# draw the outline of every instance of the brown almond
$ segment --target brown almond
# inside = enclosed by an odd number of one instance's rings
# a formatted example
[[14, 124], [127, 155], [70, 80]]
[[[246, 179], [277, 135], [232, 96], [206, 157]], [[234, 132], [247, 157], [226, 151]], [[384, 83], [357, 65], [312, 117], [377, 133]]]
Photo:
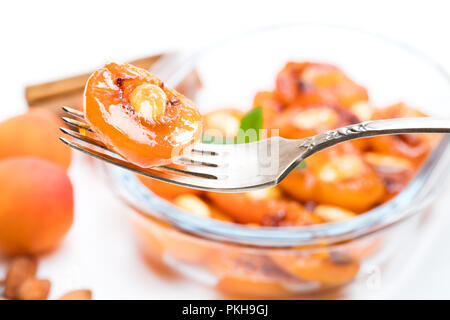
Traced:
[[51, 284], [49, 280], [44, 279], [28, 278], [20, 287], [18, 293], [18, 298], [22, 300], [43, 300], [47, 299], [50, 289]]
[[85, 289], [81, 289], [79, 290], [74, 290], [67, 293], [58, 299], [60, 300], [92, 300], [92, 291], [90, 290]]
[[13, 259], [9, 266], [6, 277], [5, 282], [4, 296], [10, 299], [14, 299], [18, 298], [19, 294], [19, 289], [26, 280], [35, 276], [37, 271], [37, 259], [30, 257], [18, 257]]

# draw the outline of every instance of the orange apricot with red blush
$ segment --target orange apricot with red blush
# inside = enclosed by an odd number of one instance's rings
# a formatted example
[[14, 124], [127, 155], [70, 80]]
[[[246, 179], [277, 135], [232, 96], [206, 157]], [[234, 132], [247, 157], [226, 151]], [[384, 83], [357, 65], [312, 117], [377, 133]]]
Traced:
[[8, 255], [31, 254], [37, 254], [45, 252], [57, 247], [71, 226], [73, 218], [73, 192], [72, 185], [64, 168], [48, 161], [30, 157], [17, 157], [0, 161], [0, 252]]
[[44, 109], [35, 108], [30, 110], [25, 113], [5, 120], [0, 123], [0, 159], [11, 158], [9, 157], [31, 156], [48, 160], [66, 169], [69, 167], [71, 160], [71, 150], [59, 141], [60, 132], [58, 128], [62, 126], [62, 121], [54, 114]]

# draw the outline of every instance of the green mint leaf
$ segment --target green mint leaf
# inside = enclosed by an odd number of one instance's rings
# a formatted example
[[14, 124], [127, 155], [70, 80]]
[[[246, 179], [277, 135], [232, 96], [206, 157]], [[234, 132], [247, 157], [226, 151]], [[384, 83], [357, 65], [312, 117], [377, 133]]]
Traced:
[[[240, 126], [240, 134], [242, 131], [245, 133], [249, 130], [253, 130], [256, 134], [256, 140], [260, 139], [259, 138], [259, 130], [262, 128], [263, 120], [262, 108], [263, 107], [259, 106], [251, 110], [242, 118]], [[245, 140], [255, 140], [255, 138], [252, 138], [250, 134]], [[253, 141], [249, 141], [247, 142], [251, 142]]]
[[307, 162], [303, 161], [301, 162], [297, 165], [296, 169], [305, 169], [306, 167], [306, 163]]

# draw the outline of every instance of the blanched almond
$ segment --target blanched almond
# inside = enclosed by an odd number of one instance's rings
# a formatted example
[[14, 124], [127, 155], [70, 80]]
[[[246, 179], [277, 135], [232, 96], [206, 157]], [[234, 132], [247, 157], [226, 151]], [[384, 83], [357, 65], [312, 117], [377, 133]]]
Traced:
[[369, 102], [365, 101], [361, 101], [354, 104], [350, 107], [350, 110], [362, 121], [366, 121], [372, 119], [373, 115], [374, 115], [375, 109]]
[[16, 257], [10, 264], [7, 273], [5, 281], [5, 287], [4, 294], [6, 298], [15, 299], [19, 297], [19, 290], [22, 285], [27, 279], [34, 278], [37, 270], [37, 259], [30, 257]]
[[18, 293], [18, 299], [25, 300], [43, 300], [47, 299], [50, 289], [51, 284], [49, 280], [44, 279], [28, 278], [20, 287]]
[[364, 155], [364, 159], [370, 164], [376, 167], [382, 167], [386, 169], [390, 169], [393, 171], [398, 171], [412, 169], [413, 167], [412, 163], [408, 159], [400, 157], [377, 153], [371, 152], [366, 152]]
[[142, 84], [134, 89], [129, 99], [131, 104], [136, 111], [148, 121], [155, 122], [159, 120], [165, 113], [165, 109], [167, 101], [167, 97], [165, 93], [159, 86], [151, 84]]
[[338, 121], [338, 114], [334, 110], [327, 108], [315, 108], [303, 111], [297, 114], [292, 121], [295, 126], [300, 129], [313, 129], [319, 126], [331, 126], [335, 125]]
[[207, 135], [226, 137], [235, 137], [238, 133], [240, 125], [242, 115], [238, 111], [234, 110], [218, 110], [205, 115], [203, 120], [204, 132]]
[[345, 220], [352, 218], [356, 216], [356, 214], [348, 210], [338, 207], [323, 205], [319, 205], [314, 209], [313, 214], [318, 216], [326, 222], [337, 222]]
[[320, 171], [319, 176], [322, 181], [329, 182], [340, 181], [355, 178], [362, 174], [364, 170], [364, 163], [360, 157], [355, 155], [343, 155], [328, 162], [322, 167]]
[[176, 197], [172, 202], [178, 207], [194, 215], [201, 217], [208, 218], [211, 214], [210, 209], [207, 203], [197, 196], [192, 194], [186, 194]]
[[92, 291], [90, 290], [85, 289], [81, 289], [79, 290], [74, 290], [67, 293], [60, 297], [59, 300], [92, 300]]
[[281, 197], [281, 193], [280, 189], [276, 186], [274, 187], [266, 188], [253, 191], [247, 192], [247, 196], [252, 199], [255, 200], [265, 200], [276, 199]]

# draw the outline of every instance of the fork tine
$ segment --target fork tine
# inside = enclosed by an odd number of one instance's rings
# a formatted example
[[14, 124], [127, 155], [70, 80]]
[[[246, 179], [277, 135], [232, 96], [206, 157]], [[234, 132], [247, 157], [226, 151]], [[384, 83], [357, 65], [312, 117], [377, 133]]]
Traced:
[[[153, 169], [164, 170], [174, 174], [213, 180], [219, 179], [217, 175], [211, 174], [219, 165], [212, 162], [208, 162], [208, 156], [215, 156], [220, 154], [216, 151], [212, 150], [201, 150], [195, 149], [191, 151], [191, 155], [177, 159], [171, 164], [165, 166], [153, 167]], [[85, 149], [90, 147], [79, 145], [76, 140], [72, 141], [62, 138], [59, 139], [71, 147], [115, 164], [119, 161], [123, 162], [121, 166], [131, 167], [131, 163], [124, 160], [113, 151], [112, 151], [102, 142], [91, 135], [90, 136], [62, 127], [59, 129], [65, 134], [73, 138], [80, 140], [85, 143], [104, 150], [103, 152], [91, 149], [88, 151]], [[85, 121], [81, 121], [67, 117], [62, 117], [64, 122], [73, 127], [80, 129], [84, 129], [90, 132], [93, 132]], [[62, 109], [69, 114], [84, 120], [84, 114], [80, 111], [63, 105]], [[139, 170], [139, 172], [146, 169], [136, 166], [135, 171]], [[205, 144], [201, 146], [207, 146]], [[105, 158], [110, 158], [109, 160]]]
[[94, 145], [103, 149], [108, 150], [108, 147], [102, 142], [92, 137], [85, 135], [81, 134], [78, 132], [62, 127], [58, 128], [65, 134], [66, 134], [72, 137], [83, 141]]
[[204, 161], [200, 161], [188, 158], [181, 158], [174, 160], [174, 163], [179, 163], [185, 165], [201, 166], [214, 167], [218, 167], [218, 164]]
[[[191, 151], [192, 155], [209, 156], [217, 156], [220, 152], [223, 155], [225, 149], [223, 145], [217, 144], [206, 144], [197, 144]], [[66, 117], [62, 117], [62, 120], [69, 125], [73, 127], [85, 129], [91, 132], [93, 132], [89, 125], [84, 121], [80, 121], [70, 118]], [[83, 112], [73, 108], [67, 106], [63, 106], [62, 109], [69, 114], [83, 120], [85, 119]], [[189, 163], [193, 164], [202, 165], [198, 161], [194, 160], [187, 160]], [[211, 165], [214, 166], [214, 164]], [[204, 165], [208, 164], [203, 164]]]
[[218, 154], [217, 152], [213, 151], [201, 150], [201, 146], [200, 148], [195, 148], [190, 151], [194, 154], [202, 155], [217, 156]]
[[[80, 144], [74, 140], [71, 141], [61, 137], [60, 140], [71, 147], [112, 163], [124, 167], [129, 168], [139, 173], [152, 169], [165, 170], [174, 174], [207, 179], [216, 180], [218, 177], [202, 169], [202, 167], [189, 166], [189, 168], [179, 166], [172, 164], [165, 166], [161, 166], [148, 169], [146, 168], [142, 168], [122, 159], [119, 155], [108, 149], [104, 145], [98, 144], [97, 140], [89, 138], [67, 129], [61, 128], [63, 132], [76, 139], [79, 139], [92, 147]], [[99, 148], [99, 150], [95, 150], [94, 148]]]
[[93, 132], [87, 123], [83, 121], [79, 121], [72, 118], [64, 117], [62, 117], [62, 120], [67, 124], [72, 127], [84, 129], [90, 132]]
[[64, 111], [71, 115], [84, 120], [85, 119], [84, 114], [82, 111], [66, 106], [64, 106], [62, 107], [63, 111]]
[[[58, 128], [65, 134], [77, 139], [81, 140], [85, 142], [109, 151], [112, 152], [103, 142], [90, 136], [84, 135], [72, 130], [62, 127]], [[186, 165], [195, 166], [201, 166], [215, 168], [219, 166], [215, 163], [203, 162], [185, 158], [181, 158], [174, 161], [174, 163], [179, 164], [186, 166]], [[167, 167], [166, 170], [173, 170], [180, 173], [183, 173], [191, 170], [181, 170], [174, 168]]]
[[214, 168], [210, 168], [202, 166], [181, 166], [174, 164], [170, 164], [168, 165], [156, 167], [159, 168], [169, 171], [173, 173], [185, 175], [189, 176], [193, 176], [203, 178], [209, 179], [216, 180], [220, 178], [218, 175], [214, 175]]
[[114, 156], [107, 153], [102, 149], [93, 145], [91, 146], [86, 146], [79, 143], [73, 138], [65, 139], [67, 138], [60, 137], [59, 139], [64, 143], [72, 148], [73, 148], [89, 155], [125, 169], [162, 181], [187, 187], [196, 188], [201, 188], [206, 183], [202, 183], [202, 181], [215, 181], [211, 179], [204, 179], [205, 177], [196, 175], [188, 178], [181, 175], [173, 174], [161, 167], [148, 168], [144, 169], [119, 158], [119, 156]]

